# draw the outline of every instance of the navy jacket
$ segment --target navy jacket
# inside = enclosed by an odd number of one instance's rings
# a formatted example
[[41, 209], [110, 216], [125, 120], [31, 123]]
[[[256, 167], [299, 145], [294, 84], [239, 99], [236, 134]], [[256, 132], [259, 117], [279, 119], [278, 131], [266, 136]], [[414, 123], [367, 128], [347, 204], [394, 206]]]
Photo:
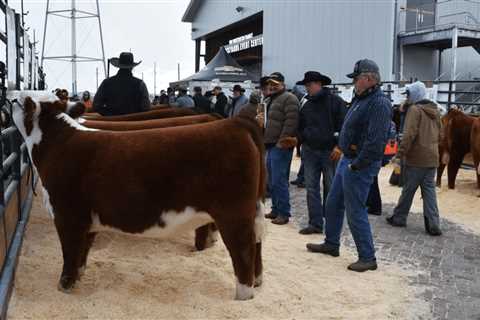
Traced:
[[376, 87], [359, 96], [355, 96], [351, 106], [346, 116], [340, 135], [339, 146], [346, 157], [355, 159], [351, 164], [360, 169], [369, 166], [372, 162], [379, 161], [383, 159], [385, 147], [389, 136], [392, 116], [392, 108], [390, 100], [385, 96], [380, 87]]
[[147, 88], [144, 82], [140, 79], [133, 77], [132, 72], [126, 69], [120, 69], [116, 75], [107, 79], [102, 82], [95, 95], [93, 102], [93, 111], [105, 116], [121, 115], [145, 111], [150, 109], [150, 102]]
[[299, 119], [299, 133], [300, 141], [313, 149], [322, 150], [331, 150], [338, 144], [338, 134], [341, 130], [345, 115], [347, 111], [345, 103], [341, 98], [336, 95], [332, 94], [328, 88], [324, 88], [316, 95], [311, 97], [307, 96], [306, 101], [301, 108]]

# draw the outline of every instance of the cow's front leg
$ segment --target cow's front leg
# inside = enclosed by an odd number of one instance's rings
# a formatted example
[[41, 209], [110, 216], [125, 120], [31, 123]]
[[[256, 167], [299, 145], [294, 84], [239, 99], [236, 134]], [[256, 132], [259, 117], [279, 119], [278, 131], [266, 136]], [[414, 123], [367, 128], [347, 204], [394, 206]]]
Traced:
[[71, 221], [66, 223], [56, 218], [55, 223], [60, 240], [62, 249], [64, 263], [62, 273], [58, 285], [59, 290], [66, 293], [70, 293], [73, 288], [75, 283], [79, 276], [79, 270], [84, 254], [87, 241], [87, 228], [83, 227], [79, 224], [75, 224]]

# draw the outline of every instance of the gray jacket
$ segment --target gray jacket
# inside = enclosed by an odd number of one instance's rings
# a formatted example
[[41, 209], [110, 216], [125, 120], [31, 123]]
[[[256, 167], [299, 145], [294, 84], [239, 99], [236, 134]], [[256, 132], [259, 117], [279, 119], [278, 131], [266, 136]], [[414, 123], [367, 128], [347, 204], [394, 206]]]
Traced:
[[239, 97], [235, 98], [232, 99], [232, 102], [230, 106], [229, 107], [228, 116], [231, 117], [238, 115], [241, 110], [245, 107], [245, 105], [249, 103], [249, 99], [243, 94], [242, 93]]
[[195, 106], [194, 100], [189, 96], [187, 95], [182, 95], [184, 96], [179, 96], [173, 104], [174, 107], [181, 107], [190, 108], [194, 108]]

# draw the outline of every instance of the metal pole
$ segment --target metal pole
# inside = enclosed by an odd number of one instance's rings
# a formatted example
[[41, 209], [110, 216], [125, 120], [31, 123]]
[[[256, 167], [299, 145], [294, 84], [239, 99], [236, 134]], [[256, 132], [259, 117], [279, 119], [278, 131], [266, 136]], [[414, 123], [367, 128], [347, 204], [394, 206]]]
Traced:
[[400, 51], [399, 49], [400, 57], [400, 79], [398, 80], [402, 81], [404, 78], [404, 47], [401, 43], [400, 45]]
[[76, 11], [75, 0], [72, 0], [71, 3], [72, 8], [71, 9], [71, 27], [72, 45], [71, 43], [72, 49], [72, 96], [76, 94], [77, 92], [77, 75], [76, 54], [76, 23], [75, 18], [76, 20]]
[[455, 81], [456, 80], [457, 58], [458, 37], [458, 29], [456, 26], [453, 30], [452, 41], [452, 69], [451, 80]]
[[154, 90], [153, 94], [155, 97], [156, 93], [156, 62], [154, 62]]
[[99, 6], [99, 2], [100, 1], [96, 0], [97, 11], [99, 27], [101, 44], [102, 52], [102, 59], [103, 63], [104, 71], [105, 78], [107, 78], [107, 70], [106, 66], [105, 57], [104, 45], [102, 28], [101, 23]]
[[98, 67], [96, 67], [96, 90], [98, 90], [99, 77], [98, 72]]
[[41, 63], [41, 67], [43, 70], [43, 64], [44, 58], [43, 60], [44, 55], [45, 45], [46, 34], [48, 17], [49, 5], [49, 0], [47, 0], [46, 11], [45, 16], [44, 31], [43, 35], [42, 48]]
[[26, 28], [25, 27], [24, 20], [24, 2], [25, 1], [21, 0], [21, 13], [22, 29]]
[[180, 80], [180, 63], [177, 63], [177, 67], [178, 81]]

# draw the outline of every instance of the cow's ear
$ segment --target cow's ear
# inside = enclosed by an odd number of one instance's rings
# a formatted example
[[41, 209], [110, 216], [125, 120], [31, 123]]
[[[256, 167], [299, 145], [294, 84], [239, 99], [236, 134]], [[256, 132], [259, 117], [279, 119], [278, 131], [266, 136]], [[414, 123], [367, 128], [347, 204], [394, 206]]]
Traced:
[[86, 109], [85, 105], [83, 103], [79, 102], [78, 102], [68, 107], [68, 109], [67, 114], [74, 119], [76, 119], [80, 117], [85, 113]]

